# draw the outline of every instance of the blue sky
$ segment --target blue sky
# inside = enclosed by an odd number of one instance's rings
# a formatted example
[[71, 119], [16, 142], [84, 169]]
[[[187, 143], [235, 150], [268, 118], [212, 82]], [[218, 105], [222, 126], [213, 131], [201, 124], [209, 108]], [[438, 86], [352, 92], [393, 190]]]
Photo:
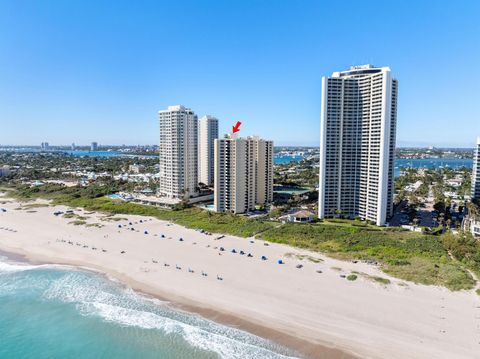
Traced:
[[221, 132], [227, 132], [237, 119], [242, 122], [241, 134], [257, 134], [283, 145], [318, 145], [320, 108], [321, 77], [357, 64], [371, 63], [377, 66], [390, 66], [399, 83], [398, 145], [472, 146], [480, 131], [480, 118], [478, 107], [480, 100], [480, 1], [311, 1], [305, 0], [179, 1], [99, 1], [83, 0], [55, 1], [1, 0], [0, 5], [0, 144], [38, 144], [44, 140], [54, 144], [86, 144], [94, 140], [104, 144], [155, 144], [158, 140], [157, 111], [171, 104], [185, 104], [199, 115], [212, 114], [220, 119]]

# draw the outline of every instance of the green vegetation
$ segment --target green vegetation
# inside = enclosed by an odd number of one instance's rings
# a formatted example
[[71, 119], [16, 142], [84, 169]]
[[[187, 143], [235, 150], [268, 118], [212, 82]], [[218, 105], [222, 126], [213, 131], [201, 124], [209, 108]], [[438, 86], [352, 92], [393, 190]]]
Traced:
[[292, 253], [286, 253], [285, 256], [287, 258], [291, 258], [293, 257], [299, 260], [307, 260], [313, 263], [319, 263], [323, 261], [321, 258], [314, 257], [309, 255], [304, 255]]
[[480, 297], [480, 289], [477, 289], [476, 292]]
[[36, 203], [32, 203], [28, 204], [25, 204], [23, 207], [23, 209], [31, 209], [38, 208], [49, 207], [49, 205], [48, 204]]
[[[464, 262], [452, 260], [449, 256], [442, 237], [369, 226], [348, 225], [348, 221], [340, 219], [338, 223], [331, 222], [333, 221], [298, 225], [291, 223], [267, 231], [258, 236], [265, 240], [286, 244], [326, 253], [334, 257], [346, 260], [358, 259], [378, 262], [383, 271], [395, 277], [419, 283], [431, 285], [443, 285], [453, 290], [468, 289], [473, 288], [475, 281], [466, 270], [466, 268], [474, 269], [471, 257]], [[476, 255], [480, 255], [479, 249]]]
[[86, 223], [86, 221], [80, 220], [77, 220], [69, 222], [69, 224], [72, 224], [76, 226], [81, 225], [85, 225]]
[[449, 231], [443, 237], [443, 245], [455, 259], [463, 264], [468, 268], [475, 272], [477, 276], [480, 276], [480, 242], [476, 239], [469, 233], [462, 233], [458, 235], [455, 235]]
[[67, 187], [56, 184], [48, 184], [39, 187], [19, 186], [14, 194], [20, 199], [33, 199], [38, 198], [51, 199], [56, 204], [61, 204], [73, 207], [80, 207], [90, 211], [98, 211], [110, 214], [124, 214], [149, 216], [179, 224], [188, 228], [201, 229], [210, 232], [230, 234], [245, 237], [249, 237], [272, 228], [276, 223], [260, 219], [255, 219], [229, 214], [222, 214], [196, 208], [188, 208], [181, 210], [168, 210], [150, 206], [109, 199], [105, 195], [112, 192], [116, 186], [112, 185], [80, 187]]
[[102, 228], [103, 226], [102, 224], [98, 223], [90, 223], [85, 225], [87, 226], [85, 227], [91, 227]]
[[[458, 236], [449, 233], [436, 236], [410, 232], [392, 228], [380, 228], [362, 221], [338, 219], [314, 223], [302, 224], [288, 223], [284, 225], [265, 219], [255, 219], [227, 214], [221, 214], [196, 208], [172, 210], [109, 199], [104, 195], [117, 190], [116, 183], [106, 183], [102, 185], [91, 185], [87, 187], [67, 187], [56, 184], [48, 184], [39, 187], [17, 186], [12, 194], [21, 199], [30, 199], [41, 198], [53, 200], [53, 204], [61, 204], [76, 208], [83, 208], [88, 211], [97, 211], [105, 213], [109, 216], [117, 214], [150, 216], [163, 220], [170, 221], [189, 228], [202, 229], [209, 232], [222, 233], [246, 237], [255, 235], [260, 239], [326, 253], [333, 257], [346, 260], [363, 260], [376, 262], [384, 272], [392, 276], [406, 280], [429, 285], [441, 285], [453, 290], [473, 289], [475, 282], [468, 270], [480, 274], [480, 243], [467, 234]], [[297, 256], [298, 259], [318, 263], [320, 259], [310, 256]], [[69, 223], [78, 224], [85, 224], [85, 217], [71, 216], [77, 220]], [[383, 284], [389, 284], [388, 279], [376, 277], [369, 278]]]
[[355, 274], [351, 274], [347, 276], [346, 279], [350, 281], [354, 281], [359, 277]]
[[375, 276], [369, 277], [372, 279], [376, 282], [386, 285], [390, 284], [392, 282], [389, 279], [381, 277]]

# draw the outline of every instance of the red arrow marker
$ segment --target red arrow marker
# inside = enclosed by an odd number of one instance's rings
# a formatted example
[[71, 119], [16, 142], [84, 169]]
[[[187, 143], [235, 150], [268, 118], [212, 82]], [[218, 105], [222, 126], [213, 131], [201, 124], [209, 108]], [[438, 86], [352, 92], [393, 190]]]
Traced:
[[235, 126], [232, 126], [232, 132], [235, 133], [240, 131], [239, 126], [240, 128], [241, 122], [239, 121], [238, 120]]

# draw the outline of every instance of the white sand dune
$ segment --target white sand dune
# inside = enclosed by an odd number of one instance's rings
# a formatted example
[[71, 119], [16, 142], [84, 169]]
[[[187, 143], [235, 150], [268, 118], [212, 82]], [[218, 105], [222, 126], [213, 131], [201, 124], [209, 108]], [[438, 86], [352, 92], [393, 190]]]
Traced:
[[[13, 253], [25, 255], [30, 260], [53, 263], [80, 265], [103, 271], [136, 289], [171, 301], [175, 305], [227, 324], [237, 326], [300, 350], [308, 357], [327, 358], [349, 358], [355, 355], [362, 358], [386, 358], [390, 359], [421, 358], [469, 359], [480, 358], [480, 297], [471, 291], [451, 292], [444, 288], [417, 285], [390, 278], [371, 265], [339, 261], [314, 253], [276, 244], [264, 245], [264, 241], [227, 236], [215, 241], [216, 235], [207, 235], [159, 220], [136, 216], [120, 215], [129, 220], [113, 221], [101, 221], [102, 214], [87, 214], [76, 209], [75, 213], [88, 217], [87, 223], [101, 223], [103, 228], [70, 225], [71, 219], [54, 216], [53, 212], [67, 210], [61, 206], [32, 209], [32, 213], [22, 210], [15, 210], [20, 204], [11, 202], [1, 205], [8, 210], [0, 213], [0, 249]], [[389, 278], [392, 283], [384, 286], [361, 275], [355, 282], [341, 277], [353, 271]], [[322, 260], [318, 263], [306, 259], [300, 259], [294, 255], [308, 255]], [[232, 248], [250, 253], [253, 257], [231, 253]], [[277, 264], [277, 259], [283, 259], [284, 264]], [[220, 252], [218, 247], [224, 247], [226, 251]], [[269, 260], [261, 261], [262, 254]]]

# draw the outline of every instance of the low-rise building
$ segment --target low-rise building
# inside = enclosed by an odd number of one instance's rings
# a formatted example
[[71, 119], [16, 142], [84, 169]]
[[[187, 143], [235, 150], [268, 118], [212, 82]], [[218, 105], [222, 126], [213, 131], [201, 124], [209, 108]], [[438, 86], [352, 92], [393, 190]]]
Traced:
[[129, 166], [129, 171], [137, 174], [146, 172], [145, 171], [145, 166], [143, 165], [134, 164]]
[[310, 211], [306, 210], [300, 210], [296, 212], [288, 215], [287, 217], [288, 221], [298, 223], [305, 223], [312, 222], [315, 218], [314, 214]]
[[0, 177], [5, 177], [10, 175], [11, 174], [11, 170], [9, 166], [4, 166], [0, 167]]

